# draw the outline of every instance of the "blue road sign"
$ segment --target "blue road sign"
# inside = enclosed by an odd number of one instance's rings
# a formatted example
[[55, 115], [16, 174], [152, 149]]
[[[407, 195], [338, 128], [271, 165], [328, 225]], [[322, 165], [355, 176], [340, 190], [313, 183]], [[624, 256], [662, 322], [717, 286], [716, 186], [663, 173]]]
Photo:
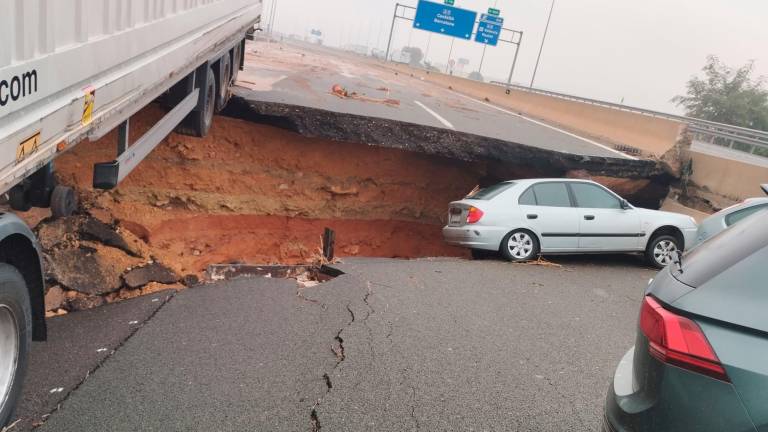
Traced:
[[469, 40], [471, 37], [477, 15], [476, 12], [425, 0], [419, 0], [414, 21], [414, 28]]
[[503, 17], [493, 15], [485, 14], [481, 14], [481, 16], [480, 21], [484, 21], [492, 23], [499, 25], [503, 25], [504, 19]]
[[475, 41], [481, 43], [493, 46], [497, 46], [503, 23], [503, 18], [486, 14], [482, 14], [477, 30]]

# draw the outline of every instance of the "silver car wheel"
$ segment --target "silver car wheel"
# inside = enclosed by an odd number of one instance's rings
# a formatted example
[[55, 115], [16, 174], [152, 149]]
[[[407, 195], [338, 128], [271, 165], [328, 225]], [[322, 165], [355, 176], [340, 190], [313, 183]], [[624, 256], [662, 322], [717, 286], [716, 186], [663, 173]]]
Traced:
[[671, 263], [677, 250], [678, 250], [676, 245], [673, 241], [669, 240], [662, 240], [655, 245], [653, 252], [653, 256], [657, 263], [663, 266], [665, 266]]
[[6, 304], [0, 304], [0, 409], [6, 404], [13, 386], [15, 373], [18, 366], [18, 361], [20, 346], [19, 330], [17, 322], [12, 310]]
[[533, 240], [529, 235], [524, 232], [518, 232], [509, 237], [507, 246], [511, 256], [517, 259], [526, 259], [530, 257], [534, 248]]

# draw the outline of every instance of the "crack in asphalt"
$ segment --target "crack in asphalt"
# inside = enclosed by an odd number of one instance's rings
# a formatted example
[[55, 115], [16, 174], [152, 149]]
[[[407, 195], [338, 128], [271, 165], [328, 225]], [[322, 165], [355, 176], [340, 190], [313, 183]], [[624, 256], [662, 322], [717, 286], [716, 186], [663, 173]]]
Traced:
[[[351, 307], [351, 303], [347, 303], [346, 308], [350, 315], [351, 319], [344, 327], [339, 330], [334, 338], [335, 344], [331, 346], [331, 350], [336, 357], [336, 363], [333, 368], [332, 371], [336, 369], [346, 358], [344, 343], [344, 340], [341, 336], [342, 332], [356, 321], [356, 317]], [[317, 411], [317, 409], [326, 395], [330, 392], [333, 387], [329, 372], [322, 375], [323, 382], [325, 383], [326, 389], [325, 393], [319, 398], [315, 402], [311, 408], [310, 415], [310, 426], [312, 432], [319, 432], [322, 428]]]
[[373, 332], [371, 328], [368, 324], [368, 318], [376, 312], [372, 305], [368, 302], [371, 295], [373, 295], [372, 282], [368, 281], [366, 282], [367, 292], [363, 298], [363, 302], [364, 302], [368, 309], [366, 315], [363, 319], [363, 323], [366, 328], [368, 334], [369, 340], [371, 342], [369, 346], [370, 348], [371, 357], [372, 361], [376, 358], [375, 348], [373, 342]]
[[410, 381], [408, 386], [411, 391], [410, 417], [416, 425], [416, 430], [420, 430], [421, 424], [416, 414], [416, 410], [417, 406], [416, 402], [417, 398], [417, 391], [415, 385], [412, 384], [412, 380], [408, 378], [409, 369], [406, 367], [401, 370], [400, 373], [401, 379], [398, 385], [401, 386], [405, 385], [406, 380]]
[[419, 420], [415, 413], [416, 407], [416, 403], [417, 395], [415, 386], [411, 385], [410, 387], [412, 392], [412, 396], [411, 411], [410, 415], [416, 425], [416, 430], [420, 430], [421, 425], [420, 424]]
[[[346, 353], [344, 344], [344, 340], [341, 336], [344, 330], [348, 328], [358, 320], [351, 306], [351, 302], [348, 302], [345, 307], [350, 315], [350, 320], [344, 327], [339, 330], [334, 338], [335, 344], [330, 347], [336, 358], [336, 363], [331, 372], [337, 368], [342, 362], [346, 360]], [[310, 414], [310, 423], [312, 432], [317, 432], [321, 430], [321, 425], [317, 411], [317, 409], [326, 395], [334, 388], [329, 373], [324, 373], [322, 377], [326, 387], [325, 393], [313, 404]], [[370, 341], [373, 341], [373, 331], [367, 322], [368, 318], [376, 312], [375, 308], [370, 304], [369, 299], [374, 293], [372, 286], [374, 283], [366, 281], [366, 292], [362, 299], [368, 310], [362, 320], [363, 324], [366, 328]], [[299, 289], [296, 294], [303, 300], [318, 304], [318, 300], [308, 299], [301, 294], [301, 289]], [[370, 346], [372, 361], [375, 357], [375, 350], [372, 342]], [[387, 337], [391, 336], [391, 330]]]
[[177, 292], [173, 291], [163, 299], [158, 307], [145, 319], [133, 328], [131, 332], [121, 341], [91, 369], [87, 371], [85, 377], [66, 393], [56, 407], [47, 413], [42, 415], [40, 421], [34, 424], [35, 429], [42, 426], [55, 412], [59, 411], [69, 398], [87, 381], [90, 376], [98, 370], [110, 359], [142, 328], [158, 314], [175, 296]]

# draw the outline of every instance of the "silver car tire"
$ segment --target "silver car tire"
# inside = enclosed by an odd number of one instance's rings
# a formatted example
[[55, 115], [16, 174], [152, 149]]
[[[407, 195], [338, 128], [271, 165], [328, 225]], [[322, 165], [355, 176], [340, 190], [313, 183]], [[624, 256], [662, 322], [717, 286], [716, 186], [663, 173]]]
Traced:
[[653, 237], [648, 243], [645, 254], [647, 262], [652, 266], [660, 269], [665, 267], [675, 260], [677, 251], [681, 249], [679, 239], [674, 236], [664, 234]]
[[518, 229], [507, 234], [502, 241], [500, 250], [505, 259], [515, 262], [523, 262], [533, 260], [539, 253], [539, 243], [536, 235], [529, 231], [524, 229]]
[[0, 264], [0, 429], [10, 421], [15, 406], [21, 394], [21, 390], [26, 370], [28, 353], [31, 345], [31, 312], [28, 292], [23, 278], [15, 268], [6, 264]]

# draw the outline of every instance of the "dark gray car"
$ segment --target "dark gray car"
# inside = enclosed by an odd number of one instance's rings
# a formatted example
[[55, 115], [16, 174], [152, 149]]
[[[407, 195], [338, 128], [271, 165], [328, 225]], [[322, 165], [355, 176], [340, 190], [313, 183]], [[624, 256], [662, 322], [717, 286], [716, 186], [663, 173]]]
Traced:
[[768, 431], [768, 213], [762, 212], [722, 232], [660, 272], [648, 288], [642, 303], [635, 346], [621, 360], [608, 393], [603, 424], [603, 431]]

